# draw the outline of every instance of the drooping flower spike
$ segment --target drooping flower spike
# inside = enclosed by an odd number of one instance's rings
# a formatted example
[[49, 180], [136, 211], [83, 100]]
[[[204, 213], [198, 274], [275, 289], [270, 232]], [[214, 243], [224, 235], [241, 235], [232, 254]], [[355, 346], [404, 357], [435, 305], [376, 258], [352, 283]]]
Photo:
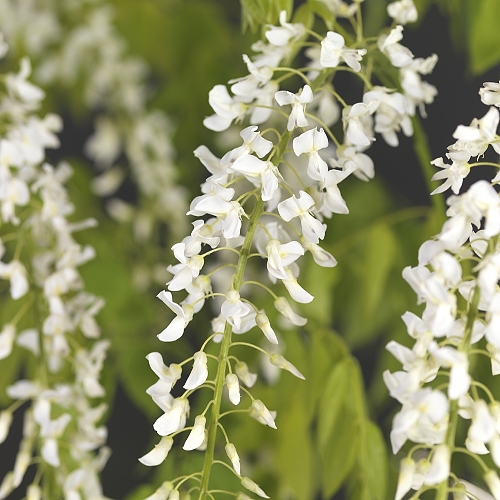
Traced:
[[[280, 66], [302, 49], [309, 34], [301, 23], [288, 22], [287, 12], [281, 12], [279, 26], [267, 26], [264, 40], [253, 44], [254, 56], [243, 56], [250, 74], [229, 82], [230, 86], [217, 85], [209, 92], [209, 101], [214, 113], [203, 121], [207, 128], [219, 132], [243, 123], [239, 135], [242, 140], [219, 158], [205, 146], [198, 147], [194, 154], [208, 170], [208, 177], [201, 187], [202, 193], [192, 201], [188, 215], [194, 217], [195, 231], [171, 248], [177, 263], [168, 267], [173, 276], [159, 297], [176, 316], [159, 336], [160, 340], [171, 341], [187, 333], [196, 314], [209, 303], [214, 309], [212, 328], [201, 348], [182, 363], [192, 367], [183, 385], [185, 392], [175, 398], [171, 394], [172, 384], [160, 385], [163, 369], [153, 368], [160, 379], [148, 392], [164, 413], [155, 421], [154, 428], [160, 436], [176, 436], [189, 432], [182, 442], [185, 450], [206, 449], [203, 472], [194, 472], [180, 481], [193, 482], [192, 490], [199, 490], [199, 499], [210, 498], [210, 475], [220, 428], [226, 442], [225, 451], [231, 468], [241, 479], [241, 485], [256, 494], [267, 499], [266, 493], [242, 473], [238, 454], [220, 419], [223, 394], [228, 394], [229, 413], [239, 410], [274, 430], [279, 426], [279, 417], [250, 392], [258, 377], [243, 360], [236, 357], [233, 347], [252, 347], [268, 357], [271, 365], [303, 379], [300, 369], [273, 350], [234, 340], [234, 335], [242, 335], [257, 327], [270, 344], [279, 344], [280, 332], [274, 318], [278, 313], [288, 323], [302, 328], [308, 320], [299, 314], [300, 305], [311, 302], [315, 298], [301, 286], [300, 260], [308, 250], [318, 265], [328, 268], [337, 265], [335, 258], [321, 247], [327, 228], [325, 220], [334, 214], [347, 214], [349, 210], [338, 186], [353, 173], [365, 181], [374, 177], [373, 163], [365, 152], [379, 132], [390, 145], [398, 145], [398, 133], [413, 134], [410, 117], [424, 100], [414, 96], [411, 105], [406, 93], [373, 86], [370, 80], [377, 68], [367, 75], [365, 58], [380, 50], [395, 64], [393, 75], [395, 86], [401, 87], [402, 72], [413, 64], [413, 54], [401, 46], [402, 30], [398, 28], [392, 35], [382, 34], [379, 48], [361, 38], [355, 43], [333, 31], [307, 41], [310, 72]], [[348, 70], [366, 86], [358, 102], [349, 105], [336, 93], [333, 81], [340, 68]], [[213, 398], [191, 424], [189, 399], [194, 392], [206, 388], [213, 391]], [[254, 302], [254, 291], [263, 289], [271, 296], [275, 311], [259, 308]], [[166, 447], [161, 442], [141, 460], [149, 465], [166, 456]], [[204, 350], [211, 340], [221, 343], [217, 363]], [[263, 260], [262, 273], [253, 265], [251, 278], [246, 271], [249, 255]], [[394, 15], [411, 20], [413, 3], [397, 7]], [[337, 137], [331, 130], [332, 116], [343, 120], [343, 134]], [[351, 18], [360, 4], [356, 3], [333, 13]], [[299, 87], [283, 88], [284, 82], [297, 74], [303, 80]], [[176, 293], [188, 292], [177, 304]], [[248, 498], [241, 491], [236, 498]], [[203, 285], [194, 285], [203, 277]]]

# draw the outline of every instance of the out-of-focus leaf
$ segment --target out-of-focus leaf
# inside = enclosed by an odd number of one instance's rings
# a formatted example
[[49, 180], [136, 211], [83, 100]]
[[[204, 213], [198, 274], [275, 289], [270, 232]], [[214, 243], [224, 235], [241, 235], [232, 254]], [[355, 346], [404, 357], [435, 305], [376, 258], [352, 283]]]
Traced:
[[312, 11], [322, 18], [326, 25], [329, 30], [333, 29], [333, 25], [334, 17], [332, 13], [324, 2], [320, 0], [308, 0], [308, 3]]
[[359, 454], [359, 440], [364, 439], [363, 426], [367, 416], [364, 385], [359, 366], [354, 358], [350, 357], [344, 359], [334, 367], [326, 383], [320, 406], [318, 420], [317, 440], [323, 467], [322, 476], [322, 486], [324, 495], [329, 498], [340, 488], [351, 471]]
[[[387, 224], [382, 222], [374, 224], [359, 235], [354, 251], [349, 257], [349, 269], [346, 274], [347, 286], [345, 297], [341, 294], [337, 297], [345, 304], [343, 312], [343, 326], [342, 331], [351, 348], [362, 346], [373, 340], [380, 330], [383, 323], [387, 318], [387, 312], [391, 310], [391, 305], [387, 298], [389, 293], [387, 284], [399, 250], [397, 241], [392, 230]], [[343, 286], [341, 282], [339, 290], [343, 292]]]
[[254, 31], [264, 24], [274, 24], [278, 21], [279, 13], [286, 10], [288, 19], [293, 9], [293, 0], [240, 0], [242, 11], [244, 29], [248, 26]]
[[432, 2], [432, 0], [414, 0], [414, 3], [417, 9], [419, 15], [419, 19], [422, 19], [426, 13]]
[[339, 489], [350, 472], [355, 463], [359, 445], [359, 423], [352, 411], [349, 407], [344, 407], [329, 438], [327, 444], [321, 452], [322, 464], [322, 488], [324, 497], [329, 498]]
[[151, 485], [141, 485], [128, 495], [126, 496], [124, 500], [142, 500], [147, 497], [153, 494], [156, 488], [155, 488]]
[[314, 318], [314, 321], [322, 325], [327, 325], [331, 324], [332, 317], [334, 310], [332, 299], [332, 291], [341, 276], [336, 268], [324, 268], [317, 265], [311, 258], [306, 260], [306, 264], [300, 278], [300, 282], [305, 289], [314, 296], [314, 300], [310, 303], [304, 306], [304, 310], [308, 318]]
[[282, 480], [282, 485], [285, 485], [293, 490], [294, 498], [300, 499], [313, 498], [313, 455], [312, 442], [309, 429], [306, 409], [300, 404], [292, 404], [288, 411], [281, 415], [279, 421], [279, 438], [277, 444], [276, 457], [278, 470]]
[[340, 420], [340, 415], [344, 406], [348, 390], [350, 370], [350, 361], [347, 359], [339, 362], [332, 370], [325, 384], [325, 388], [321, 397], [318, 420], [318, 442], [321, 450], [323, 451], [329, 446], [330, 438], [336, 427], [337, 421]]
[[308, 354], [308, 359], [305, 372], [307, 388], [305, 392], [305, 404], [306, 408], [310, 413], [310, 418], [315, 414], [317, 404], [325, 387], [325, 383], [332, 366], [336, 366], [340, 360], [348, 355], [349, 351], [343, 339], [332, 331], [312, 328], [310, 333], [311, 341]]
[[367, 414], [365, 391], [363, 378], [359, 364], [356, 359], [351, 357], [350, 359], [349, 374], [349, 393], [350, 401], [358, 418], [365, 418]]
[[293, 23], [301, 23], [307, 28], [312, 28], [314, 21], [314, 14], [312, 10], [308, 4], [301, 4], [296, 10], [293, 17]]
[[366, 258], [363, 268], [365, 278], [364, 285], [361, 290], [360, 304], [363, 310], [360, 314], [367, 318], [371, 316], [379, 305], [384, 295], [384, 290], [390, 269], [393, 263], [397, 244], [392, 231], [386, 224], [378, 224], [371, 227], [368, 233], [365, 241], [366, 249]]
[[365, 36], [377, 36], [379, 33], [382, 27], [386, 26], [388, 18], [387, 9], [388, 0], [373, 0], [369, 2], [366, 2], [364, 6], [363, 27]]
[[475, 2], [470, 2], [476, 12], [472, 19], [469, 34], [469, 51], [471, 67], [474, 73], [479, 74], [487, 70], [496, 64], [500, 62], [500, 31], [498, 28], [498, 21], [500, 18], [500, 2], [497, 0], [475, 0]]
[[355, 500], [385, 500], [386, 498], [388, 471], [388, 464], [387, 451], [382, 433], [378, 427], [373, 422], [366, 420], [361, 429], [358, 454], [350, 483], [352, 488], [348, 498]]

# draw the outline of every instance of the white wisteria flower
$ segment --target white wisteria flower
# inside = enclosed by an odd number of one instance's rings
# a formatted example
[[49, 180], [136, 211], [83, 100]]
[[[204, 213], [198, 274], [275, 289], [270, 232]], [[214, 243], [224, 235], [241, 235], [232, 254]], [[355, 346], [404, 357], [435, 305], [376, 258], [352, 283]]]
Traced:
[[309, 85], [305, 85], [299, 92], [298, 94], [294, 94], [288, 91], [280, 91], [276, 93], [275, 98], [280, 106], [288, 105], [292, 105], [292, 111], [289, 117], [287, 125], [287, 129], [291, 131], [298, 127], [305, 127], [310, 124], [305, 116], [305, 109], [307, 104], [313, 102], [313, 93], [311, 88]]
[[343, 36], [335, 32], [329, 31], [325, 39], [322, 40], [321, 45], [321, 51], [320, 62], [321, 66], [328, 68], [338, 66], [339, 62], [343, 60], [347, 65], [355, 71], [359, 72], [361, 68], [360, 61], [362, 60], [362, 56], [366, 54], [366, 49], [351, 49], [345, 46], [345, 40]]
[[298, 157], [302, 154], [306, 154], [308, 158], [308, 164], [307, 173], [310, 178], [315, 181], [324, 182], [328, 169], [326, 162], [322, 159], [318, 152], [321, 149], [328, 148], [328, 139], [324, 130], [321, 129], [314, 128], [305, 132], [293, 140], [293, 148], [294, 152]]
[[278, 204], [278, 212], [283, 219], [288, 222], [294, 218], [299, 217], [304, 237], [311, 242], [317, 244], [319, 240], [324, 238], [326, 230], [326, 225], [313, 217], [310, 213], [315, 204], [314, 200], [307, 192], [300, 190], [298, 199], [293, 195], [289, 198]]

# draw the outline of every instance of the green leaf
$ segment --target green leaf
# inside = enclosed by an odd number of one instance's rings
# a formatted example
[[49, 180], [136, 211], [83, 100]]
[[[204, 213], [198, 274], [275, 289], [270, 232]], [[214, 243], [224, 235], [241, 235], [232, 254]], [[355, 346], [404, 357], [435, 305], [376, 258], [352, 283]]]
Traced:
[[301, 282], [305, 289], [315, 297], [311, 303], [303, 306], [307, 317], [312, 318], [318, 323], [322, 325], [330, 325], [334, 308], [332, 302], [332, 291], [340, 277], [339, 271], [335, 268], [324, 268], [316, 264], [312, 258], [308, 258], [301, 274]]
[[344, 408], [340, 415], [327, 443], [327, 446], [321, 451], [322, 465], [322, 486], [323, 494], [326, 498], [330, 498], [341, 486], [355, 464], [355, 460], [358, 452], [359, 444], [359, 425], [351, 411], [347, 408]]
[[365, 391], [364, 382], [359, 364], [355, 358], [351, 357], [350, 359], [349, 372], [349, 389], [348, 387], [350, 401], [357, 418], [362, 419], [366, 418], [367, 412]]
[[248, 26], [254, 31], [264, 24], [275, 24], [278, 22], [280, 11], [287, 11], [287, 19], [290, 19], [293, 8], [293, 0], [241, 0], [244, 29]]
[[320, 404], [318, 420], [318, 440], [321, 452], [329, 446], [330, 438], [336, 427], [337, 422], [344, 406], [348, 390], [348, 383], [350, 372], [350, 360], [344, 359], [334, 367], [325, 385]]
[[281, 414], [279, 418], [279, 435], [277, 444], [276, 455], [277, 466], [283, 485], [291, 488], [294, 493], [294, 498], [302, 499], [314, 497], [313, 486], [313, 449], [309, 430], [307, 413], [304, 405], [295, 404], [290, 406], [289, 410]]
[[386, 497], [388, 469], [388, 454], [384, 438], [378, 426], [368, 420], [366, 427], [365, 438], [363, 448], [367, 458], [366, 463], [365, 476], [368, 489], [371, 493], [371, 497], [375, 500], [384, 500]]
[[311, 29], [313, 25], [314, 21], [314, 14], [312, 10], [308, 4], [303, 4], [298, 7], [293, 17], [293, 23], [302, 23], [306, 28]]
[[135, 489], [129, 494], [125, 497], [125, 500], [142, 500], [147, 497], [153, 494], [156, 488], [155, 488], [151, 485], [141, 485]]
[[388, 462], [387, 451], [382, 433], [378, 427], [372, 421], [366, 421], [363, 426], [360, 439], [357, 461], [357, 466], [353, 469], [354, 473], [351, 478], [351, 486], [352, 490], [349, 496], [351, 500], [386, 500], [388, 472]]
[[[364, 233], [358, 239], [354, 254], [348, 263], [351, 273], [346, 276], [348, 283], [348, 291], [344, 292], [346, 296], [340, 296], [338, 300], [343, 301], [346, 320], [346, 324], [341, 328], [351, 348], [362, 346], [373, 340], [376, 335], [381, 331], [381, 326], [391, 305], [388, 301], [388, 279], [395, 264], [399, 249], [398, 243], [391, 228], [385, 223], [379, 222], [366, 229]], [[358, 278], [353, 280], [353, 275]]]
[[384, 291], [389, 272], [393, 263], [397, 245], [392, 231], [386, 224], [377, 224], [370, 229], [366, 241], [366, 247], [367, 251], [366, 258], [364, 265], [364, 272], [365, 278], [362, 293], [361, 303], [364, 309], [363, 317], [371, 317], [378, 307], [384, 295]]
[[318, 16], [322, 18], [326, 25], [329, 30], [333, 29], [334, 17], [332, 13], [324, 2], [320, 0], [308, 0], [308, 4], [313, 12], [317, 14]]
[[471, 2], [476, 12], [472, 19], [469, 35], [469, 54], [472, 71], [476, 74], [484, 72], [495, 65], [500, 61], [500, 31], [498, 28], [498, 21], [500, 18], [500, 2], [497, 0], [475, 0], [475, 2]]
[[342, 338], [330, 330], [312, 329], [310, 334], [311, 342], [308, 351], [308, 359], [305, 367], [304, 374], [306, 378], [307, 389], [305, 392], [305, 406], [309, 414], [310, 420], [316, 413], [316, 408], [325, 387], [325, 382], [331, 369], [332, 365], [335, 366], [343, 358], [349, 354], [348, 348]]

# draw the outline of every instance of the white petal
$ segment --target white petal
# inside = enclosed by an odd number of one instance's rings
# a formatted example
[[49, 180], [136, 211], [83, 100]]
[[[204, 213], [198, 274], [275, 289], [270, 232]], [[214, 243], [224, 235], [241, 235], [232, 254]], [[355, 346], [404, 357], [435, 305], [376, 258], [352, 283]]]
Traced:
[[42, 447], [41, 452], [42, 458], [48, 463], [54, 467], [60, 467], [60, 461], [58, 453], [58, 444], [56, 438], [46, 438]]
[[450, 450], [446, 444], [442, 444], [435, 447], [432, 457], [431, 465], [424, 479], [424, 484], [429, 485], [436, 485], [448, 479], [450, 472], [450, 463], [451, 457]]
[[207, 357], [205, 353], [200, 351], [194, 354], [194, 361], [193, 368], [189, 376], [184, 385], [184, 388], [190, 390], [197, 388], [205, 382], [208, 376]]
[[164, 436], [156, 446], [148, 453], [142, 457], [138, 459], [141, 463], [147, 466], [156, 466], [162, 463], [166, 458], [173, 444], [173, 439], [169, 436]]
[[171, 321], [171, 322], [161, 333], [157, 335], [158, 339], [164, 342], [170, 342], [178, 340], [183, 334], [185, 329], [185, 321], [183, 317], [178, 316]]
[[205, 434], [205, 430], [206, 418], [200, 415], [195, 418], [194, 426], [189, 435], [183, 447], [184, 450], [189, 451], [193, 450], [201, 446], [204, 440]]

